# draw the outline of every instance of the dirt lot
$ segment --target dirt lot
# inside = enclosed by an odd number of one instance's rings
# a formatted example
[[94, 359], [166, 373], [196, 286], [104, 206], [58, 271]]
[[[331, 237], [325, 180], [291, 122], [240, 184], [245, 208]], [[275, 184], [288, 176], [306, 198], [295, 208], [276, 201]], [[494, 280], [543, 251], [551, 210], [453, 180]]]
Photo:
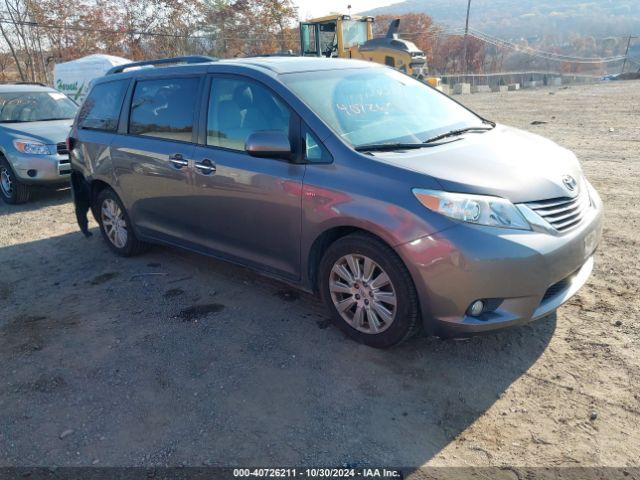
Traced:
[[576, 152], [606, 205], [605, 239], [598, 252], [595, 272], [587, 286], [554, 316], [521, 328], [462, 342], [420, 338], [392, 351], [379, 351], [352, 343], [330, 324], [318, 300], [237, 267], [187, 253], [159, 247], [136, 259], [120, 259], [110, 254], [94, 226], [95, 235], [87, 241], [76, 229], [68, 192], [40, 194], [33, 203], [16, 208], [0, 205], [0, 465], [392, 465], [409, 467], [422, 465], [635, 466], [640, 465], [640, 300], [638, 295], [640, 210], [640, 81], [458, 97], [491, 119], [545, 135]]

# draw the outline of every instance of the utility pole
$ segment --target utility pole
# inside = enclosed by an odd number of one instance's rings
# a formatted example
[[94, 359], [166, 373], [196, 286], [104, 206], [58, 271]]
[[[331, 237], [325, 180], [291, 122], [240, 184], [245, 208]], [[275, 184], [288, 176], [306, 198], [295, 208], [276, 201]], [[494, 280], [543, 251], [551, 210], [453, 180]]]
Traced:
[[623, 74], [625, 69], [628, 57], [629, 50], [630, 48], [630, 44], [632, 39], [632, 35], [629, 35], [628, 42], [626, 48], [625, 56], [624, 61], [622, 67], [621, 74]]
[[467, 10], [466, 15], [466, 20], [464, 37], [463, 46], [463, 52], [464, 72], [465, 74], [468, 73], [467, 49], [468, 34], [469, 26], [469, 20], [471, 0], [468, 0]]

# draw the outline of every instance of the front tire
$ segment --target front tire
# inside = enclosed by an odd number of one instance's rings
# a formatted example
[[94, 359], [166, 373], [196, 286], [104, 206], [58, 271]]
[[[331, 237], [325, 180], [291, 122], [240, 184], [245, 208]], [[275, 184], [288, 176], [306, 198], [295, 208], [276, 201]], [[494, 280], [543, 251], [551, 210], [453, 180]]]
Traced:
[[126, 257], [135, 256], [147, 250], [148, 245], [137, 238], [132, 228], [130, 219], [121, 201], [115, 192], [108, 187], [101, 191], [96, 200], [95, 211], [97, 215], [101, 233], [104, 239], [111, 250], [117, 254]]
[[419, 329], [419, 306], [414, 284], [403, 262], [389, 246], [376, 238], [365, 234], [357, 233], [341, 238], [329, 246], [321, 261], [319, 269], [321, 294], [325, 303], [330, 310], [335, 324], [348, 335], [357, 341], [376, 348], [388, 348], [398, 344], [414, 336]]
[[19, 181], [5, 157], [0, 154], [0, 195], [7, 204], [18, 204], [25, 203], [29, 200], [31, 192], [30, 187]]

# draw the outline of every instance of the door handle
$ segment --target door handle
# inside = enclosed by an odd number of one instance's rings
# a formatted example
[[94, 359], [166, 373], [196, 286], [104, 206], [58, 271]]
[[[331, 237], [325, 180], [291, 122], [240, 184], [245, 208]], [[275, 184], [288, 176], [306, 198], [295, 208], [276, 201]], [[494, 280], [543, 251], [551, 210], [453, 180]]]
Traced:
[[177, 154], [169, 156], [169, 160], [175, 167], [180, 168], [185, 167], [183, 166], [188, 166], [188, 161], [180, 154]]
[[208, 159], [205, 159], [200, 162], [195, 162], [195, 166], [202, 174], [207, 175], [214, 173], [215, 173], [216, 169], [215, 165], [212, 161]]

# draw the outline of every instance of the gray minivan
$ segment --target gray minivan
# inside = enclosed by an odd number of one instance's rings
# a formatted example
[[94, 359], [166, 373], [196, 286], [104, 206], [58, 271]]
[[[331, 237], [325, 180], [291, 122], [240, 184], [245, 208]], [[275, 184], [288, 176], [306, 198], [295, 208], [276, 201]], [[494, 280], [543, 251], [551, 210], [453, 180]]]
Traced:
[[602, 229], [602, 202], [585, 177], [574, 154], [544, 138], [489, 121], [428, 86], [391, 68], [354, 60], [270, 57], [223, 60], [190, 57], [164, 60], [157, 64], [183, 63], [162, 68], [136, 68], [153, 62], [121, 66], [95, 82], [75, 121], [69, 140], [76, 207], [90, 206], [110, 249], [123, 256], [135, 255], [151, 242], [176, 246], [238, 263], [322, 296], [337, 324], [354, 339], [375, 347], [390, 347], [421, 331], [442, 336], [467, 335], [520, 324], [546, 316], [574, 295], [589, 277]]

